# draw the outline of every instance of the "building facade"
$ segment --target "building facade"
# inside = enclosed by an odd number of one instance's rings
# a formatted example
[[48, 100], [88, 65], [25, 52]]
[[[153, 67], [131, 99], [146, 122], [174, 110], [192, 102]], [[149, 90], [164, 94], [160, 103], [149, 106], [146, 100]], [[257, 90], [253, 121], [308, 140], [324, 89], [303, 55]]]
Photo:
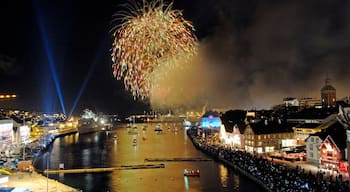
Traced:
[[295, 125], [286, 123], [269, 122], [264, 122], [256, 123], [252, 123], [247, 126], [244, 132], [244, 148], [247, 152], [252, 153], [269, 153], [281, 150], [284, 148], [292, 147], [295, 146], [294, 133], [292, 127]]
[[4, 118], [2, 119], [0, 119], [0, 142], [1, 140], [0, 146], [0, 150], [3, 151], [6, 147], [8, 145], [12, 144], [13, 140], [13, 121], [12, 119]]
[[320, 147], [320, 166], [321, 168], [333, 171], [338, 171], [340, 162], [343, 160], [344, 151], [337, 146], [335, 142], [332, 138], [331, 136], [327, 136], [325, 140], [323, 142]]
[[306, 160], [311, 163], [313, 163], [318, 165], [320, 162], [320, 151], [319, 149], [322, 143], [324, 138], [318, 134], [313, 134], [315, 135], [311, 135], [305, 140], [306, 148]]

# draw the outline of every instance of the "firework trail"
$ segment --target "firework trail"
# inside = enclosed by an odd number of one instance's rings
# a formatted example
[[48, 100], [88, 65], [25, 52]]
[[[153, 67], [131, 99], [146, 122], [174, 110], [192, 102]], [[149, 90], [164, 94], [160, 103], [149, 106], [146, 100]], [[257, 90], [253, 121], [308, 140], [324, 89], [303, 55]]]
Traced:
[[[197, 48], [197, 40], [194, 34], [194, 29], [191, 23], [183, 18], [181, 10], [172, 10], [172, 3], [166, 4], [161, 0], [157, 0], [150, 2], [144, 0], [141, 2], [135, 2], [125, 5], [126, 10], [115, 14], [116, 18], [122, 23], [115, 27], [114, 32], [114, 38], [112, 54], [113, 68], [113, 75], [119, 80], [123, 79], [125, 88], [131, 92], [135, 98], [145, 98], [150, 97], [151, 89], [157, 89], [157, 82], [159, 81], [170, 72], [172, 68], [182, 67], [179, 63], [185, 66], [187, 60], [196, 53]], [[162, 74], [157, 72], [160, 67], [162, 68]]]

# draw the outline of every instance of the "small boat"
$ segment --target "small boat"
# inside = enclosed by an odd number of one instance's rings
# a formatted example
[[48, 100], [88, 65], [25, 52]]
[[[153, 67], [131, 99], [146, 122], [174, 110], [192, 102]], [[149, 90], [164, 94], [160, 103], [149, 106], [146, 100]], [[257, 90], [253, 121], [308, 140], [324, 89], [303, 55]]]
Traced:
[[133, 140], [133, 146], [136, 146], [137, 144], [137, 139], [135, 137]]
[[145, 124], [143, 127], [143, 131], [146, 131], [147, 130], [147, 126]]
[[148, 139], [144, 136], [143, 139], [144, 141]]
[[190, 170], [184, 169], [184, 176], [191, 177], [199, 177], [200, 176], [200, 172], [197, 168], [196, 172], [195, 170]]
[[163, 131], [162, 130], [162, 128], [160, 124], [158, 124], [154, 130], [154, 131], [159, 132]]
[[117, 135], [114, 135], [113, 139], [114, 138], [116, 141], [118, 139]]

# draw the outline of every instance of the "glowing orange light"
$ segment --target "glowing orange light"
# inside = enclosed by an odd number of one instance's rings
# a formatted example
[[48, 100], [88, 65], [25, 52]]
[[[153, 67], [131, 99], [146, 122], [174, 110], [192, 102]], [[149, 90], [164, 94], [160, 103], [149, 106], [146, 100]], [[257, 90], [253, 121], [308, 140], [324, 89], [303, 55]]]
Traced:
[[14, 94], [11, 95], [9, 94], [5, 95], [0, 95], [0, 99], [6, 99], [15, 98], [18, 97]]

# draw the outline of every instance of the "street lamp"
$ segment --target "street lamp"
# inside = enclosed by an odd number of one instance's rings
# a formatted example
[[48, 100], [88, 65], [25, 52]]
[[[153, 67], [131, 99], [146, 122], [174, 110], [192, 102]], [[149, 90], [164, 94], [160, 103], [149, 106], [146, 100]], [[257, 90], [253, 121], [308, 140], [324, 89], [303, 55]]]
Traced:
[[48, 185], [49, 181], [49, 177], [48, 174], [49, 176], [48, 170], [49, 172], [49, 162], [50, 152], [47, 152], [47, 156], [48, 155], [46, 159], [46, 169], [47, 183], [47, 192], [49, 191]]
[[0, 99], [8, 99], [15, 98], [18, 96], [14, 94], [8, 94], [6, 95], [0, 95]]

